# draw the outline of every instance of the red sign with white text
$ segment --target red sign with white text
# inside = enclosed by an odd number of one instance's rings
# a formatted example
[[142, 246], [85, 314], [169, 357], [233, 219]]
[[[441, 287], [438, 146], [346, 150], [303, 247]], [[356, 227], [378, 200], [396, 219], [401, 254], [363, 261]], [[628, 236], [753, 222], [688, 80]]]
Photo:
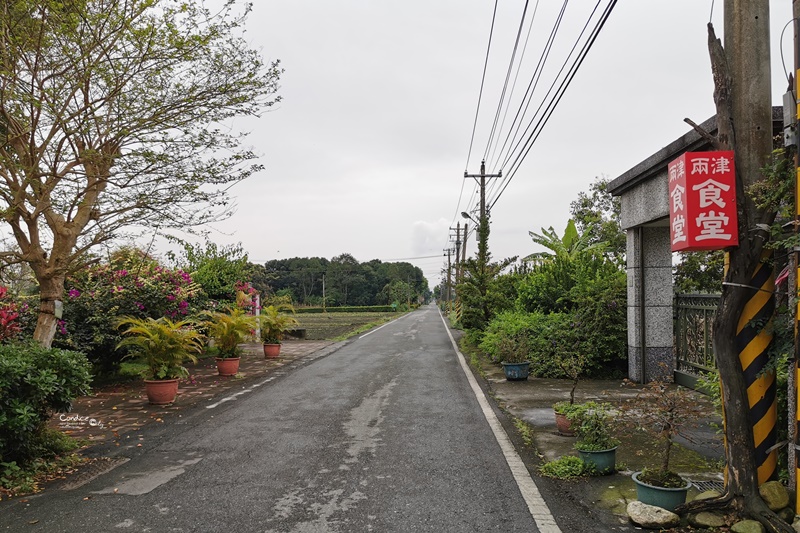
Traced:
[[721, 249], [738, 245], [738, 225], [736, 199], [734, 151], [720, 151], [716, 152], [686, 152], [668, 165], [669, 187], [671, 251], [688, 251]]

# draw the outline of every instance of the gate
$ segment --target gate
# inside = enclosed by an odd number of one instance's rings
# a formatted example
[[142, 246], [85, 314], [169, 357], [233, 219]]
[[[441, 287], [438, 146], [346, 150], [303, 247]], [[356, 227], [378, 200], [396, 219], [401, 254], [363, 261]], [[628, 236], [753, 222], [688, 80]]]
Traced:
[[713, 318], [717, 308], [720, 296], [715, 294], [680, 294], [675, 296], [674, 305], [675, 331], [674, 345], [676, 356], [676, 369], [674, 373], [675, 382], [686, 387], [695, 388], [699, 377], [703, 373], [716, 370], [716, 364], [712, 348], [712, 328]]

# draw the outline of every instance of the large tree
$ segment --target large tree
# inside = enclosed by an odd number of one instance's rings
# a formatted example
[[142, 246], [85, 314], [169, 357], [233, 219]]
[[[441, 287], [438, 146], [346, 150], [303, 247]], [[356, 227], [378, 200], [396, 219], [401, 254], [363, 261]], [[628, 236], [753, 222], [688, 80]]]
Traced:
[[251, 160], [256, 156], [242, 145], [243, 136], [229, 127], [232, 117], [255, 115], [275, 103], [280, 73], [278, 62], [265, 63], [241, 36], [249, 5], [237, 12], [234, 0], [227, 1], [214, 13], [200, 1], [158, 0], [6, 0], [0, 7], [0, 211], [20, 249], [0, 254], [5, 263], [29, 263], [40, 286], [41, 306], [34, 339], [49, 347], [55, 331], [54, 302], [62, 298], [66, 274], [81, 266], [87, 250], [129, 231], [192, 227], [230, 214], [229, 186], [261, 168]]

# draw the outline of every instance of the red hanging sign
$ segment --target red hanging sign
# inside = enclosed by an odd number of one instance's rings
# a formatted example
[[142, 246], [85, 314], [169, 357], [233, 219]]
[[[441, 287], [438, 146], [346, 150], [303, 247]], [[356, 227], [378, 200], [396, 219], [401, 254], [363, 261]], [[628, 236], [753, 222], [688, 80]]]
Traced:
[[721, 151], [717, 152], [686, 152], [668, 165], [669, 185], [671, 251], [688, 251], [721, 249], [738, 245], [738, 224], [736, 198], [734, 151]]

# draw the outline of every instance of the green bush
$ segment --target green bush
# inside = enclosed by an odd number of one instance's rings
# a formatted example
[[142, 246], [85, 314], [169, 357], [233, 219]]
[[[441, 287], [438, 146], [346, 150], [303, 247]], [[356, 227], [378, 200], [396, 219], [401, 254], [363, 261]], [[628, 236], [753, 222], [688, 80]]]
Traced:
[[499, 362], [505, 354], [508, 339], [516, 339], [520, 341], [523, 337], [527, 337], [527, 342], [519, 342], [520, 347], [526, 346], [529, 351], [530, 372], [533, 377], [560, 378], [567, 377], [558, 362], [562, 359], [575, 353], [577, 342], [571, 320], [571, 315], [566, 313], [531, 313], [512, 311], [499, 314], [492, 320], [484, 333], [480, 346], [494, 362]]
[[100, 373], [115, 373], [121, 360], [127, 355], [127, 350], [116, 348], [122, 338], [118, 326], [118, 320], [123, 316], [158, 319], [164, 317], [176, 320], [195, 315], [207, 306], [208, 302], [199, 285], [193, 282], [189, 274], [181, 270], [170, 270], [159, 265], [156, 261], [138, 250], [120, 250], [108, 264], [97, 265], [81, 271], [67, 279], [63, 318], [59, 324], [53, 343], [57, 347], [84, 352]]
[[0, 346], [0, 462], [24, 464], [42, 453], [42, 443], [46, 438], [45, 425], [52, 411], [65, 412], [70, 410], [74, 398], [88, 393], [91, 379], [89, 362], [83, 353], [56, 349], [47, 349], [35, 344], [9, 344]]
[[616, 375], [618, 369], [624, 369], [627, 339], [626, 328], [625, 301], [614, 300], [610, 293], [598, 293], [593, 301], [587, 298], [580, 309], [571, 313], [530, 313], [519, 311], [504, 312], [494, 318], [484, 332], [479, 346], [495, 363], [507, 356], [510, 343], [522, 350], [527, 350], [531, 363], [530, 372], [533, 377], [558, 378], [568, 378], [561, 361], [574, 359], [579, 356], [585, 357], [586, 361], [582, 374], [586, 376], [603, 377]]

